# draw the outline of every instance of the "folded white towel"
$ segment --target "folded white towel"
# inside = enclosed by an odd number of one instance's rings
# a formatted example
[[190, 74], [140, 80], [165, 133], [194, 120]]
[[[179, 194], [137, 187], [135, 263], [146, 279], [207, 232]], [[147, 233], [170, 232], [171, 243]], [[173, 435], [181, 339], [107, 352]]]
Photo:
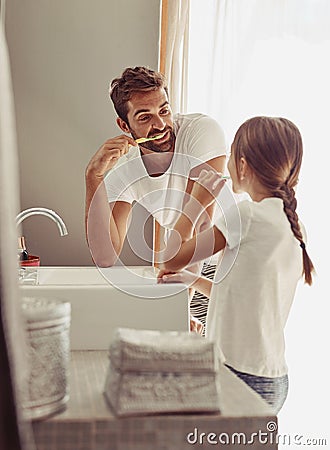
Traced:
[[105, 384], [104, 394], [116, 414], [122, 416], [141, 414], [178, 412], [219, 412], [219, 361], [214, 343], [195, 333], [123, 329], [117, 329], [109, 351], [110, 362]]

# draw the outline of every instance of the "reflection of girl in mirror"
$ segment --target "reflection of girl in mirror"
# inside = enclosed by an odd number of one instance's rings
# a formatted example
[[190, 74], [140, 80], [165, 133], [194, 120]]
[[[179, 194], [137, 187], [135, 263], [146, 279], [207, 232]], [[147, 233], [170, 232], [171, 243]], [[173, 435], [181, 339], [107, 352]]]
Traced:
[[[306, 284], [312, 285], [313, 265], [307, 253], [305, 231], [297, 216], [295, 191], [302, 160], [302, 140], [299, 130], [291, 121], [282, 118], [256, 117], [244, 122], [235, 134], [228, 166], [235, 194], [243, 191], [249, 194], [252, 201], [244, 200], [237, 204], [241, 221], [241, 233], [230, 232], [231, 209], [217, 221], [214, 227], [192, 237], [193, 225], [203, 209], [213, 202], [224, 184], [217, 173], [204, 171], [195, 185], [170, 238], [165, 262], [159, 276], [159, 282], [189, 282], [196, 289], [211, 297], [207, 319], [206, 336], [216, 341], [223, 354], [226, 365], [265, 399], [277, 414], [287, 397], [288, 380], [285, 356], [284, 329], [298, 281], [303, 274]], [[220, 282], [212, 284], [209, 280], [194, 276], [182, 269], [200, 258], [205, 258], [205, 247], [213, 254], [225, 248], [221, 264], [229, 253], [236, 248], [237, 256], [232, 268]], [[176, 254], [173, 247], [179, 236], [181, 244]], [[210, 242], [214, 243], [210, 251]]]

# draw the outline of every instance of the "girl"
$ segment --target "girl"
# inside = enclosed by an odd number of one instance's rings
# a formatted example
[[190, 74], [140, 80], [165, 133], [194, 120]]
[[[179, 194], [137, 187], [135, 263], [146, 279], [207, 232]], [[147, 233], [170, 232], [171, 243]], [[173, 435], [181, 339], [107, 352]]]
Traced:
[[[194, 225], [202, 211], [213, 202], [226, 182], [214, 171], [202, 171], [180, 216], [169, 239], [162, 268], [159, 274], [159, 282], [189, 282], [196, 290], [210, 297], [210, 303], [206, 326], [206, 336], [216, 342], [224, 355], [226, 365], [269, 403], [277, 414], [287, 397], [288, 383], [287, 368], [284, 355], [284, 329], [299, 278], [303, 275], [306, 283], [312, 285], [313, 265], [307, 253], [305, 232], [296, 212], [297, 203], [294, 189], [297, 184], [302, 160], [302, 141], [299, 129], [290, 121], [283, 118], [255, 117], [242, 124], [235, 135], [228, 164], [234, 193], [247, 192], [253, 201], [244, 200], [234, 206], [209, 229], [193, 237]], [[230, 268], [220, 281], [212, 284], [208, 279], [196, 276], [182, 269], [222, 249], [226, 250], [218, 264], [218, 272], [221, 266]], [[232, 219], [239, 208], [240, 228], [231, 229]], [[234, 253], [235, 258], [232, 264], [225, 259], [232, 258]]]

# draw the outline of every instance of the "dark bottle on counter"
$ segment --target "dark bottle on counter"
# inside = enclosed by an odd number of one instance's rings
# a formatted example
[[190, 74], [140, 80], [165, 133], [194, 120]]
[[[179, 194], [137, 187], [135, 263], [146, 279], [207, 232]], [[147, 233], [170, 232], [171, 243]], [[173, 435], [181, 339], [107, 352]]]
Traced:
[[25, 240], [26, 239], [22, 236], [18, 238], [18, 253], [19, 259], [20, 261], [24, 261], [28, 260], [28, 252], [26, 248]]

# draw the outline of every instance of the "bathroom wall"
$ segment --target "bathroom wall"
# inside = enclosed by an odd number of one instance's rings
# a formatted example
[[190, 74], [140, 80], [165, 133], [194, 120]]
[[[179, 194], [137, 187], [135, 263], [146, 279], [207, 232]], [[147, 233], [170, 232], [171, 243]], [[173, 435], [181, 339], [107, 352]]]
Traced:
[[[49, 207], [59, 213], [67, 225], [69, 235], [61, 238], [54, 222], [42, 216], [31, 217], [22, 224], [29, 251], [40, 256], [42, 265], [92, 265], [84, 234], [84, 170], [90, 158], [107, 138], [121, 134], [115, 122], [116, 117], [108, 95], [108, 82], [120, 74], [126, 66], [145, 65], [157, 70], [159, 33], [160, 0], [99, 0], [95, 2], [84, 0], [29, 2], [12, 0], [6, 4], [6, 30], [12, 70], [17, 126], [21, 188], [21, 209], [37, 206]], [[127, 242], [124, 249], [124, 259], [127, 264], [138, 264], [142, 262], [130, 251]], [[131, 239], [142, 238], [142, 230], [134, 227], [134, 219], [129, 233]], [[145, 234], [151, 246], [152, 224], [149, 219]], [[138, 207], [136, 215], [140, 223], [146, 212]]]

